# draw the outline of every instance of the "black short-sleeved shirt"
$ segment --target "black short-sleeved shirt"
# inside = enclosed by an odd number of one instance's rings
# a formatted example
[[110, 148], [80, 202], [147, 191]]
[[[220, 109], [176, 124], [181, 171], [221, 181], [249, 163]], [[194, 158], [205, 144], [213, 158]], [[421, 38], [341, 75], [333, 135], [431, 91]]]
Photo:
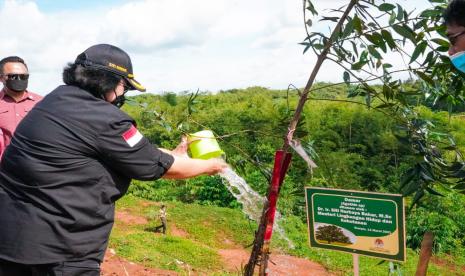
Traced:
[[0, 164], [0, 259], [26, 264], [40, 264], [74, 260], [91, 259], [102, 261], [114, 219], [114, 202], [126, 192], [131, 179], [148, 180], [158, 179], [167, 171], [174, 161], [173, 157], [152, 146], [136, 129], [134, 120], [114, 106], [75, 86], [60, 86], [48, 95], [30, 111], [17, 128], [11, 143], [7, 148]]

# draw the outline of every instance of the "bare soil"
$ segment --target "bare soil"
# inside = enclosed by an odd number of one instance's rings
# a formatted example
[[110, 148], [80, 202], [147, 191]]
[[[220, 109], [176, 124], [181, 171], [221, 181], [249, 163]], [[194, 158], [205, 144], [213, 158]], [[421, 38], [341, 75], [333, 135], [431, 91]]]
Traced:
[[[268, 267], [270, 276], [277, 275], [296, 275], [303, 276], [307, 275], [316, 276], [332, 276], [322, 265], [308, 260], [287, 255], [277, 254], [271, 254]], [[102, 276], [124, 276], [179, 275], [174, 271], [149, 268], [128, 261], [118, 256], [114, 249], [108, 249], [105, 256], [105, 259], [102, 265]], [[240, 248], [232, 242], [228, 240], [224, 243], [231, 249], [222, 249], [217, 252], [222, 258], [224, 265], [224, 271], [240, 273], [247, 262], [250, 254], [247, 250]], [[127, 224], [148, 224], [147, 218], [132, 215], [124, 211], [116, 211], [115, 219]], [[172, 224], [168, 224], [168, 235], [178, 236], [179, 237], [188, 238], [188, 233]]]
[[[270, 254], [270, 261], [268, 265], [268, 272], [270, 276], [277, 275], [275, 276], [288, 275], [297, 275], [302, 276], [306, 275], [317, 276], [328, 276], [332, 275], [321, 265], [317, 263], [308, 260], [287, 255], [280, 255]], [[249, 252], [243, 249], [225, 249], [218, 252], [221, 256], [225, 265], [225, 269], [231, 272], [235, 272], [240, 273], [248, 261], [250, 254]]]
[[126, 224], [139, 225], [147, 224], [148, 222], [148, 220], [144, 217], [132, 215], [125, 211], [116, 211], [115, 216], [115, 221], [120, 221]]
[[436, 256], [432, 256], [431, 258], [431, 262], [439, 266], [448, 268], [450, 271], [451, 275], [465, 275], [465, 266], [456, 265], [450, 258], [440, 258]]

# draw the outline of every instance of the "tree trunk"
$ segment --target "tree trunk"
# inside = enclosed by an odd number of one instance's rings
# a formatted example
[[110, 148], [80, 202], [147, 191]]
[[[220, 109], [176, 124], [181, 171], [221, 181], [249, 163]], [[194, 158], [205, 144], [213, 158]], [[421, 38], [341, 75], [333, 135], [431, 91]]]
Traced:
[[417, 270], [415, 276], [426, 276], [427, 274], [427, 270], [429, 261], [432, 255], [432, 251], [434, 236], [432, 232], [426, 232], [424, 235], [421, 245], [421, 249], [418, 263]]

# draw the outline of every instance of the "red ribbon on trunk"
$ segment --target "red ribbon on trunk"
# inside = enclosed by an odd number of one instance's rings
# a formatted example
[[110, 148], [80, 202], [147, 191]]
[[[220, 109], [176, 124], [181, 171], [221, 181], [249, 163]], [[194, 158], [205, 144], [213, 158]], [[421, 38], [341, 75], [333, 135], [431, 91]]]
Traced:
[[264, 239], [265, 243], [270, 241], [272, 235], [276, 209], [277, 202], [279, 195], [280, 188], [289, 167], [292, 155], [291, 153], [285, 152], [282, 150], [278, 150], [275, 154], [275, 159], [274, 166], [271, 183], [271, 189], [269, 194], [268, 199], [269, 204], [266, 216], [267, 221]]

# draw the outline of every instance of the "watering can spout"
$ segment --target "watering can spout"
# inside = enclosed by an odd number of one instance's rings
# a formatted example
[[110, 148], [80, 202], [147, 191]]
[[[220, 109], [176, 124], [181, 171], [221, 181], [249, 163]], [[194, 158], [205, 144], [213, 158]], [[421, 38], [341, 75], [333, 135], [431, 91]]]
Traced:
[[188, 139], [190, 153], [192, 158], [200, 159], [221, 158], [224, 154], [219, 145], [212, 131], [210, 130], [204, 130], [192, 134], [188, 134], [187, 141]]

